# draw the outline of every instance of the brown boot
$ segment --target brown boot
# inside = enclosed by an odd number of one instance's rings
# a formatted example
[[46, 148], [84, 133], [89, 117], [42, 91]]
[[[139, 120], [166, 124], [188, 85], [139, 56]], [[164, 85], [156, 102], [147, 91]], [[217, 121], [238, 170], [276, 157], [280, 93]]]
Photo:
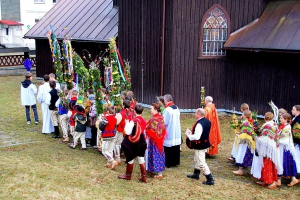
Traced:
[[127, 163], [126, 170], [126, 174], [122, 175], [119, 175], [118, 178], [120, 179], [131, 180], [131, 176], [133, 169], [133, 164], [131, 164]]
[[139, 180], [140, 181], [146, 183], [146, 170], [145, 163], [141, 164], [140, 163], [141, 177]]

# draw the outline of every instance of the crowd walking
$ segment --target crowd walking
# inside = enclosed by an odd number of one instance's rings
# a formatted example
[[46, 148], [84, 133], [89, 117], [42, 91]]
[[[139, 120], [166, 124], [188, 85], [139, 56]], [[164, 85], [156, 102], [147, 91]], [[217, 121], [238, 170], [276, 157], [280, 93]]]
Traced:
[[[55, 79], [54, 74], [44, 75], [44, 83], [37, 88], [32, 82], [32, 73], [27, 73], [24, 80], [21, 84], [21, 105], [25, 106], [26, 124], [31, 125], [30, 112], [30, 107], [34, 114], [35, 125], [39, 123], [36, 101], [40, 103], [42, 111], [42, 134], [53, 134], [52, 138], [56, 139], [61, 138], [60, 129], [62, 133], [62, 141], [69, 144], [70, 149], [75, 149], [80, 144], [80, 150], [86, 150], [93, 147], [103, 154], [107, 162], [106, 167], [112, 170], [116, 169], [122, 163], [121, 154], [124, 153], [126, 166], [124, 174], [118, 176], [118, 179], [131, 180], [135, 159], [137, 159], [140, 169], [140, 181], [147, 184], [147, 173], [154, 179], [163, 180], [163, 173], [166, 168], [173, 168], [180, 165], [181, 146], [183, 141], [180, 120], [180, 110], [175, 104], [171, 95], [167, 94], [157, 98], [157, 102], [152, 103], [150, 109], [151, 117], [147, 122], [142, 116], [144, 109], [142, 105], [137, 102], [132, 91], [122, 91], [122, 107], [119, 111], [110, 101], [106, 88], [102, 89], [104, 113], [96, 113], [95, 96], [92, 89], [87, 92], [85, 105], [78, 103], [78, 92], [75, 88], [69, 91], [65, 90]], [[238, 168], [232, 173], [238, 176], [245, 176], [247, 167], [256, 184], [270, 189], [274, 189], [282, 185], [282, 178], [289, 179], [287, 186], [291, 187], [299, 183], [297, 176], [300, 172], [300, 105], [294, 105], [291, 111], [294, 118], [283, 108], [270, 112], [266, 112], [264, 116], [264, 123], [259, 128], [255, 112], [251, 112], [247, 103], [242, 103], [241, 108], [242, 115], [238, 118], [234, 118], [232, 122], [234, 129], [234, 138], [230, 157], [227, 159]], [[201, 170], [206, 179], [202, 183], [206, 185], [214, 185], [215, 181], [205, 158], [215, 158], [219, 150], [218, 146], [221, 141], [221, 135], [217, 110], [212, 97], [208, 95], [205, 99], [205, 107], [196, 109], [195, 116], [195, 122], [190, 129], [185, 130], [185, 138], [187, 147], [194, 150], [194, 170], [192, 174], [187, 174], [188, 179], [200, 180]]]

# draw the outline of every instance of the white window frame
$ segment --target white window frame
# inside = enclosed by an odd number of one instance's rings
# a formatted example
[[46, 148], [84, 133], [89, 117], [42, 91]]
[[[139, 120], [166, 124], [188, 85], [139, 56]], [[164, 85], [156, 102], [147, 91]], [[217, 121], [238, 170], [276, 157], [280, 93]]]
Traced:
[[[226, 52], [222, 49], [228, 37], [227, 32], [228, 34], [228, 20], [225, 14], [221, 9], [216, 6], [209, 13], [210, 17], [204, 16], [207, 17], [204, 22], [202, 27], [203, 31], [202, 47], [202, 52], [201, 56], [205, 57], [222, 56], [226, 56]], [[223, 13], [220, 15], [215, 17], [212, 13], [217, 9], [219, 13]], [[219, 23], [220, 21], [218, 20], [220, 16], [225, 16], [225, 19]], [[208, 22], [210, 26], [208, 27], [206, 23]]]

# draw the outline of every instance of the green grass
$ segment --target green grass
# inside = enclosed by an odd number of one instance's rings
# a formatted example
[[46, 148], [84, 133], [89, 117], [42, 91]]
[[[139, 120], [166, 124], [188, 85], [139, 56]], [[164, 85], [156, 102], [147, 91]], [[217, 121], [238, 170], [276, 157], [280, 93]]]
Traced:
[[[118, 180], [117, 175], [125, 173], [125, 164], [121, 164], [113, 171], [104, 167], [106, 163], [105, 158], [93, 149], [86, 151], [73, 150], [59, 140], [41, 134], [41, 123], [37, 126], [33, 124], [27, 126], [24, 107], [20, 106], [20, 83], [24, 77], [14, 76], [0, 78], [0, 179], [0, 199], [101, 199], [299, 199], [300, 184], [290, 188], [284, 186], [280, 189], [270, 190], [254, 185], [254, 179], [248, 174], [242, 177], [233, 176], [232, 171], [238, 168], [227, 162], [226, 158], [230, 155], [233, 139], [233, 133], [229, 123], [231, 116], [220, 116], [220, 121], [222, 133], [222, 142], [220, 146], [220, 152], [216, 158], [207, 160], [209, 166], [215, 179], [215, 186], [205, 186], [200, 182], [206, 179], [201, 174], [201, 180], [197, 181], [187, 179], [186, 174], [193, 172], [193, 151], [182, 145], [181, 163], [179, 167], [168, 169], [163, 173], [164, 177], [161, 181], [147, 177], [148, 184], [144, 184], [137, 181], [140, 175], [139, 168], [136, 160], [131, 181]], [[186, 128], [191, 128], [194, 122], [194, 114], [186, 114], [181, 116], [182, 134]], [[145, 110], [144, 115], [146, 119], [150, 118], [149, 110]], [[41, 120], [41, 111], [38, 104], [39, 115]], [[284, 185], [288, 182], [283, 180]]]

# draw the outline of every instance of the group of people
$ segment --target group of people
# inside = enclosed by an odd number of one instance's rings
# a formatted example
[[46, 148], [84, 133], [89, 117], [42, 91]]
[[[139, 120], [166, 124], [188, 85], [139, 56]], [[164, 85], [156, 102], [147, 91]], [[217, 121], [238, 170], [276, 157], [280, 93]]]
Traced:
[[259, 128], [252, 118], [252, 113], [249, 108], [248, 104], [244, 103], [241, 106], [242, 115], [239, 120], [239, 124], [236, 133], [235, 140], [232, 147], [231, 156], [227, 159], [238, 166], [238, 170], [232, 172], [236, 175], [244, 175], [244, 169], [251, 166], [251, 173], [254, 178], [258, 180], [256, 183], [269, 189], [273, 189], [281, 185], [281, 179], [283, 178], [291, 180], [286, 184], [290, 187], [295, 185], [300, 181], [295, 176], [300, 173], [300, 130], [300, 105], [293, 106], [292, 110], [293, 120], [289, 113], [284, 108], [278, 109], [278, 112], [278, 119], [274, 119], [274, 115], [277, 111], [271, 112], [266, 112], [264, 116], [265, 123]]
[[[38, 91], [36, 87], [32, 82], [32, 73], [27, 73], [24, 80], [21, 85], [21, 97], [22, 103], [26, 108], [26, 116], [27, 124], [31, 124], [30, 113], [30, 106], [32, 107], [35, 117], [35, 124], [39, 123], [36, 106], [35, 95], [41, 105], [43, 118], [43, 123], [42, 134], [53, 134], [52, 138], [60, 138], [60, 129], [62, 130], [63, 136], [63, 142], [68, 143], [70, 148], [75, 149], [80, 140], [81, 145], [80, 150], [86, 150], [88, 145], [92, 146], [102, 153], [107, 160], [106, 167], [113, 170], [122, 163], [120, 156], [122, 151], [126, 159], [126, 173], [117, 177], [120, 179], [130, 180], [133, 169], [134, 160], [137, 158], [141, 169], [141, 182], [146, 182], [146, 176], [147, 172], [154, 178], [161, 180], [163, 177], [163, 171], [167, 168], [174, 167], [180, 165], [180, 156], [182, 140], [180, 120], [180, 110], [174, 103], [171, 95], [167, 94], [157, 98], [157, 102], [152, 103], [150, 111], [151, 113], [151, 119], [147, 121], [143, 118], [142, 114], [144, 109], [142, 105], [137, 103], [131, 90], [122, 92], [122, 109], [118, 112], [111, 104], [105, 88], [102, 89], [104, 112], [97, 116], [95, 105], [95, 96], [92, 89], [88, 91], [85, 105], [78, 103], [78, 92], [74, 89], [67, 91], [63, 90], [60, 85], [55, 79], [55, 74], [44, 75], [44, 83], [40, 85]], [[195, 170], [193, 175], [187, 175], [188, 178], [199, 179], [200, 169], [207, 178], [202, 184], [213, 185], [214, 181], [205, 160], [205, 156], [215, 156], [218, 152], [218, 145], [221, 141], [221, 136], [217, 112], [211, 96], [205, 98], [206, 105], [204, 109], [200, 108], [195, 112], [196, 122], [192, 129], [186, 131], [186, 136], [191, 142], [195, 144], [192, 149], [195, 149]], [[69, 136], [73, 136], [73, 141], [69, 144]]]

